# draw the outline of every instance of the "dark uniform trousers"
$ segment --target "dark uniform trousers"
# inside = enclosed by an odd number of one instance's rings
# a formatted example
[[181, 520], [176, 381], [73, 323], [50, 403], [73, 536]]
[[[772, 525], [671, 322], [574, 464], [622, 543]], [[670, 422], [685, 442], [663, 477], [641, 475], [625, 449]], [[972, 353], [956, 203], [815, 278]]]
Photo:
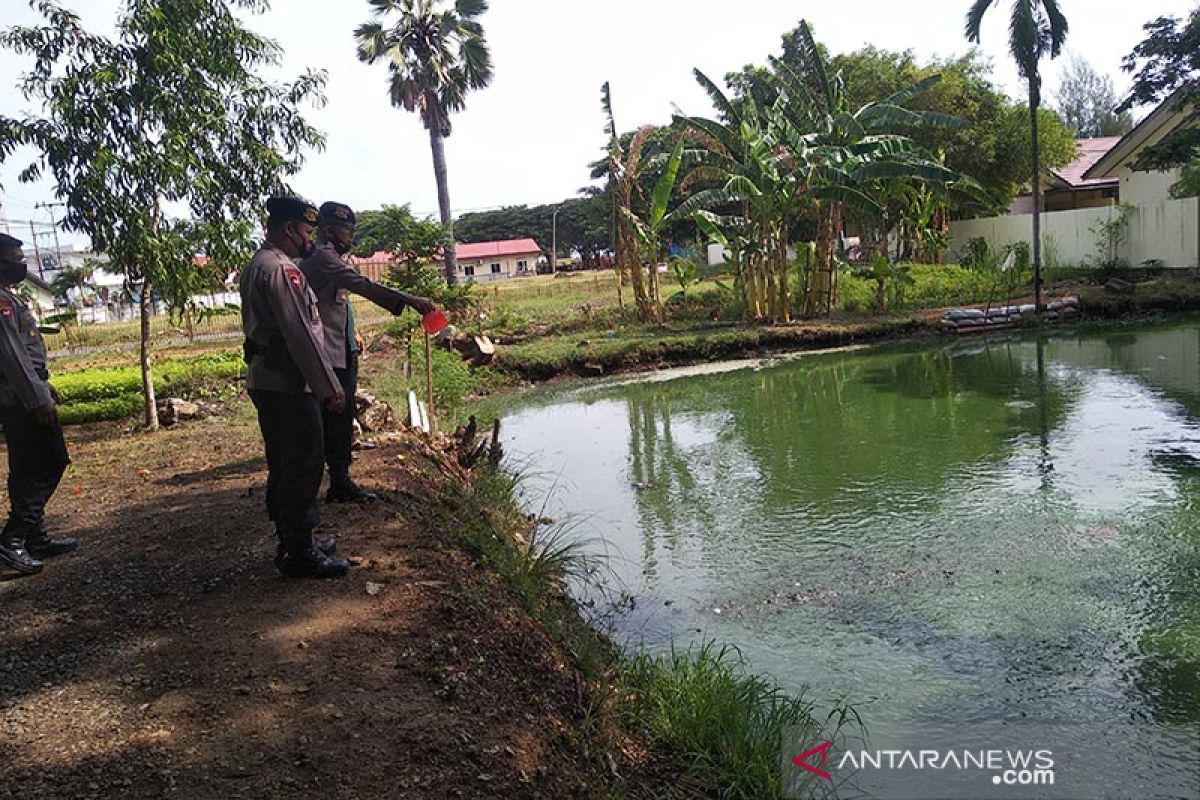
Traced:
[[19, 405], [0, 404], [0, 419], [8, 453], [9, 471], [7, 483], [11, 506], [10, 514], [4, 533], [20, 533], [24, 539], [42, 528], [45, 505], [55, 491], [70, 460], [61, 425], [56, 420], [49, 426], [40, 424], [32, 412]]
[[267, 507], [270, 518], [276, 525], [280, 536], [291, 548], [306, 549], [311, 545], [311, 534], [319, 520], [317, 497], [324, 469], [323, 457], [324, 451], [321, 404], [312, 394], [256, 390], [250, 390], [249, 394], [257, 410], [268, 463]]
[[326, 408], [322, 408], [325, 439], [325, 460], [329, 468], [331, 486], [348, 480], [353, 442], [353, 428], [356, 412], [355, 400], [358, 372], [358, 358], [356, 353], [349, 352], [346, 359], [347, 367], [343, 369], [334, 368], [334, 372], [340, 382], [347, 401], [342, 411], [335, 413]]

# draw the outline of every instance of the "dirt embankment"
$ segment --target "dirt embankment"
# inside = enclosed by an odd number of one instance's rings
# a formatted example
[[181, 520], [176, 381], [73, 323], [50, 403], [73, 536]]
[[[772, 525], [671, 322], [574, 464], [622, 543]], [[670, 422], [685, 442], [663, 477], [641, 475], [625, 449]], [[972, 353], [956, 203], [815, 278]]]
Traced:
[[[593, 339], [580, 336], [534, 337], [505, 337], [496, 362], [497, 368], [522, 380], [539, 382], [574, 376], [589, 377], [690, 365], [718, 360], [752, 358], [790, 352], [828, 349], [853, 344], [908, 340], [937, 336], [954, 337], [940, 323], [946, 308], [930, 308], [872, 317], [837, 315], [829, 319], [799, 321], [784, 325], [739, 324], [672, 329], [668, 326], [653, 334]], [[1041, 322], [1048, 327], [1072, 321], [1108, 321], [1158, 319], [1165, 315], [1200, 312], [1200, 281], [1191, 277], [1168, 276], [1147, 280], [1115, 291], [1097, 283], [1065, 282], [1046, 287], [1043, 301], [1069, 296], [1079, 297], [1081, 314], [1077, 318]], [[1033, 303], [1033, 296], [1013, 298], [1011, 304]], [[982, 302], [955, 307], [983, 307]]]
[[40, 576], [0, 582], [0, 798], [126, 797], [245, 798], [296, 797], [371, 798], [655, 796], [658, 792], [630, 747], [600, 745], [588, 690], [567, 653], [524, 611], [492, 573], [459, 547], [437, 503], [452, 475], [415, 436], [362, 453], [354, 470], [360, 482], [383, 495], [375, 506], [324, 506], [324, 529], [357, 564], [348, 579], [325, 582], [283, 580], [272, 569], [273, 536], [263, 513], [264, 466], [253, 425], [243, 405], [237, 414], [150, 435], [128, 435], [113, 429], [71, 429], [74, 462], [50, 510], [52, 529], [81, 538], [81, 551], [53, 562]]

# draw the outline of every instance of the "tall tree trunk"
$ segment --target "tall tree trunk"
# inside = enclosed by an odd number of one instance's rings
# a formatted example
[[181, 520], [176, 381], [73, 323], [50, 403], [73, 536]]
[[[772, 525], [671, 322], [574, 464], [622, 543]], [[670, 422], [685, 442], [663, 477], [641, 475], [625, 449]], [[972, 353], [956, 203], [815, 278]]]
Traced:
[[763, 252], [762, 268], [763, 266], [765, 296], [764, 311], [769, 320], [773, 323], [778, 321], [781, 315], [776, 283], [776, 255], [773, 237], [769, 228], [760, 236]]
[[[833, 228], [831, 244], [830, 273], [830, 285], [829, 296], [825, 311], [826, 315], [831, 314], [838, 301], [838, 281], [839, 273], [837, 268], [838, 264], [832, 256], [835, 251], [839, 258], [845, 254], [842, 245], [844, 238], [844, 207], [841, 201], [834, 201], [833, 208]], [[837, 242], [836, 248], [832, 242]]]
[[807, 298], [806, 309], [806, 316], [814, 316], [828, 312], [832, 288], [832, 247], [834, 222], [832, 205], [822, 210], [819, 223], [813, 272], [812, 290]]
[[447, 171], [444, 149], [444, 139], [435, 124], [429, 131], [434, 170], [437, 187], [440, 218], [446, 232], [447, 240], [445, 250], [445, 277], [448, 285], [454, 286], [457, 281], [457, 266], [453, 228], [453, 221], [449, 195]]
[[151, 367], [150, 341], [151, 333], [151, 287], [148, 279], [144, 279], [142, 285], [139, 305], [140, 317], [140, 364], [145, 406], [145, 428], [151, 432], [159, 428], [155, 392], [152, 380]]
[[1029, 98], [1031, 129], [1032, 184], [1032, 245], [1031, 249], [1034, 278], [1034, 292], [1035, 306], [1038, 313], [1043, 310], [1042, 299], [1041, 250], [1040, 233], [1040, 208], [1041, 204], [1040, 191], [1040, 167], [1038, 121], [1038, 108], [1040, 100], [1039, 79], [1035, 65], [1029, 80]]
[[781, 231], [778, 236], [779, 281], [780, 285], [780, 303], [783, 322], [790, 322], [792, 315], [790, 287], [789, 283], [790, 273], [788, 255], [788, 236], [786, 231]]
[[654, 321], [660, 324], [664, 321], [663, 304], [661, 294], [660, 274], [658, 268], [658, 263], [657, 259], [651, 266], [652, 275], [651, 279], [652, 311], [654, 317]]

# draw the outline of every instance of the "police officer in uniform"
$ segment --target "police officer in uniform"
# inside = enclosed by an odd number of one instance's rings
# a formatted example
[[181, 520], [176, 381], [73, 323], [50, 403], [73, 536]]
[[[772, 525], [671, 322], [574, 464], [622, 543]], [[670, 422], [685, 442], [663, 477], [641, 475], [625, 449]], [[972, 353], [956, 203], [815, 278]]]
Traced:
[[258, 413], [268, 464], [267, 508], [280, 542], [275, 565], [284, 576], [324, 578], [345, 576], [349, 562], [332, 556], [334, 545], [330, 540], [314, 542], [312, 534], [319, 521], [317, 498], [323, 471], [322, 407], [340, 413], [347, 399], [326, 355], [316, 299], [295, 260], [311, 254], [318, 209], [296, 197], [271, 197], [267, 202], [267, 238], [241, 276], [240, 288], [248, 374], [246, 387]]
[[44, 524], [44, 507], [53, 494], [70, 460], [56, 411], [57, 395], [49, 384], [45, 346], [32, 312], [12, 288], [26, 278], [27, 268], [21, 248], [22, 241], [0, 233], [0, 418], [8, 451], [9, 471], [7, 483], [11, 506], [9, 517], [0, 535], [0, 562], [22, 574], [33, 574], [43, 569], [42, 559], [75, 550], [79, 545], [75, 538], [50, 538]]
[[316, 249], [299, 264], [317, 298], [327, 353], [347, 400], [342, 411], [324, 410], [325, 457], [331, 479], [325, 502], [370, 502], [376, 499], [375, 495], [360, 488], [350, 477], [351, 454], [358, 368], [358, 352], [353, 325], [353, 313], [349, 298], [350, 293], [358, 294], [398, 316], [408, 306], [422, 316], [432, 310], [434, 305], [425, 298], [408, 294], [369, 280], [343, 260], [354, 244], [356, 216], [349, 206], [334, 202], [326, 202], [319, 208]]

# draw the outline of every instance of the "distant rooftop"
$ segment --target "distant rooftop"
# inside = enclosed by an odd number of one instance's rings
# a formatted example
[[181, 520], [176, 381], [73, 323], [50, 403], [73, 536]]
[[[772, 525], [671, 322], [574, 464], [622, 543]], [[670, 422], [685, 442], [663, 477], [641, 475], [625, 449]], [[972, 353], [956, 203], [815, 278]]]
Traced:
[[1084, 174], [1122, 140], [1122, 136], [1076, 139], [1078, 157], [1068, 165], [1049, 171], [1070, 189], [1077, 189], [1116, 185], [1118, 180], [1110, 178], [1085, 178]]
[[542, 252], [535, 240], [529, 238], [519, 239], [462, 244], [456, 245], [456, 257], [461, 260], [482, 259], [521, 255], [538, 255]]

